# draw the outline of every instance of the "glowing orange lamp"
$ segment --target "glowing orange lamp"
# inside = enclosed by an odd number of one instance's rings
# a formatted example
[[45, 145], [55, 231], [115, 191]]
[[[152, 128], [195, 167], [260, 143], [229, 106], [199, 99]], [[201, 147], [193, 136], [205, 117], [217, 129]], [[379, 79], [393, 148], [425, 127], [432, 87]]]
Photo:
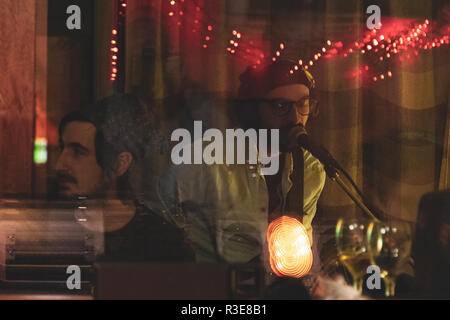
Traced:
[[309, 272], [312, 266], [313, 258], [311, 246], [306, 229], [300, 221], [294, 218], [287, 216], [283, 216], [273, 221], [269, 224], [267, 233], [268, 245], [270, 256], [270, 264], [273, 271], [278, 277], [285, 277], [301, 278]]

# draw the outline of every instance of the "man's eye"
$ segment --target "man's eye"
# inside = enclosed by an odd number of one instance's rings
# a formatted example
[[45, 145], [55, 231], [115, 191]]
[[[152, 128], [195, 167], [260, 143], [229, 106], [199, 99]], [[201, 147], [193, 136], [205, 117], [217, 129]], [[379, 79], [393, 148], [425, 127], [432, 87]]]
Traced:
[[76, 151], [78, 155], [86, 155], [87, 153], [83, 150], [78, 150]]
[[76, 156], [80, 156], [88, 154], [85, 152], [87, 151], [78, 148], [74, 148], [74, 153]]
[[277, 109], [284, 109], [289, 108], [289, 102], [279, 102], [275, 104]]

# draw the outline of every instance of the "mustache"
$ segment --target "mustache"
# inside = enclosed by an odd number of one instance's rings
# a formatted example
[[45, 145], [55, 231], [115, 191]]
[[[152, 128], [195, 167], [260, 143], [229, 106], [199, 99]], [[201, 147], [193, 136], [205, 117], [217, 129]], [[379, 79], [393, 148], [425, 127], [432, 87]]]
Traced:
[[61, 183], [69, 182], [70, 183], [77, 183], [77, 180], [72, 176], [64, 172], [59, 171], [59, 172], [56, 173], [57, 179], [58, 182]]
[[301, 123], [297, 123], [291, 122], [280, 128], [280, 130], [289, 130], [295, 127], [299, 127], [304, 128], [303, 124]]

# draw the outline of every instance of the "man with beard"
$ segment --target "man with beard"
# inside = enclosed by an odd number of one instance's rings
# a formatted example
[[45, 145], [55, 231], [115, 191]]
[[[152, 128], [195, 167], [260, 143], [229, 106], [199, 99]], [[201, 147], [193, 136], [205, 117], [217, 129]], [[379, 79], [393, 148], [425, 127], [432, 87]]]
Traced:
[[[269, 222], [282, 215], [295, 215], [305, 226], [311, 244], [315, 245], [311, 223], [316, 212], [317, 203], [325, 183], [325, 172], [322, 164], [308, 152], [297, 146], [294, 138], [305, 126], [309, 117], [317, 112], [317, 103], [313, 98], [314, 80], [308, 72], [302, 69], [292, 73], [296, 64], [290, 61], [282, 60], [261, 67], [251, 66], [240, 76], [241, 84], [236, 108], [239, 128], [250, 129], [280, 129], [280, 154], [269, 157], [279, 157], [280, 168], [277, 174], [270, 176], [261, 175], [261, 165], [246, 164], [176, 165], [170, 167], [160, 181], [159, 192], [162, 204], [166, 209], [166, 218], [184, 228], [192, 241], [197, 261], [204, 262], [249, 263], [265, 261], [266, 267], [268, 263], [266, 234]], [[319, 268], [317, 249], [313, 248], [315, 265], [314, 270]]]
[[307, 230], [310, 242], [314, 243], [313, 238], [312, 223], [316, 210], [318, 200], [324, 187], [326, 175], [322, 164], [309, 152], [298, 146], [295, 138], [297, 134], [306, 133], [305, 127], [310, 116], [315, 116], [318, 112], [318, 101], [314, 98], [315, 82], [311, 74], [302, 68], [296, 70], [297, 64], [288, 60], [279, 60], [266, 66], [254, 68], [250, 67], [240, 76], [241, 84], [239, 91], [238, 117], [243, 127], [247, 128], [270, 129], [280, 129], [280, 167], [277, 174], [264, 177], [268, 190], [269, 206], [269, 221], [287, 213], [292, 213], [301, 220]]
[[61, 198], [78, 201], [82, 201], [83, 219], [78, 219], [86, 228], [99, 232], [104, 232], [104, 259], [116, 261], [191, 261], [190, 249], [185, 242], [183, 232], [165, 221], [156, 213], [145, 207], [140, 199], [143, 173], [143, 160], [148, 127], [143, 119], [143, 106], [136, 97], [126, 94], [120, 94], [105, 99], [87, 108], [69, 113], [62, 120], [59, 127], [60, 141], [60, 153], [56, 166], [58, 182], [58, 193]]

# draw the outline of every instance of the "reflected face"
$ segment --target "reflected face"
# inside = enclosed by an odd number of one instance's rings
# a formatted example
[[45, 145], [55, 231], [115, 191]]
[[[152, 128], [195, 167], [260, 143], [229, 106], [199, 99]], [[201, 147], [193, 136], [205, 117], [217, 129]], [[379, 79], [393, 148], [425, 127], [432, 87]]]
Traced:
[[61, 197], [66, 198], [73, 198], [80, 195], [87, 196], [99, 195], [102, 189], [103, 173], [101, 168], [97, 163], [95, 151], [95, 137], [96, 129], [94, 125], [87, 122], [74, 121], [68, 123], [64, 129], [61, 139], [61, 152], [57, 161], [56, 167], [58, 182], [58, 192]]
[[[258, 109], [262, 128], [272, 129], [281, 128], [292, 125], [303, 124], [305, 127], [309, 116], [304, 114], [310, 113], [307, 105], [304, 106], [302, 110], [294, 105], [288, 113], [281, 115], [274, 114], [271, 104], [264, 102], [259, 105]], [[296, 102], [309, 97], [309, 88], [302, 84], [293, 84], [275, 88], [267, 93], [263, 98], [269, 100], [292, 101]]]

